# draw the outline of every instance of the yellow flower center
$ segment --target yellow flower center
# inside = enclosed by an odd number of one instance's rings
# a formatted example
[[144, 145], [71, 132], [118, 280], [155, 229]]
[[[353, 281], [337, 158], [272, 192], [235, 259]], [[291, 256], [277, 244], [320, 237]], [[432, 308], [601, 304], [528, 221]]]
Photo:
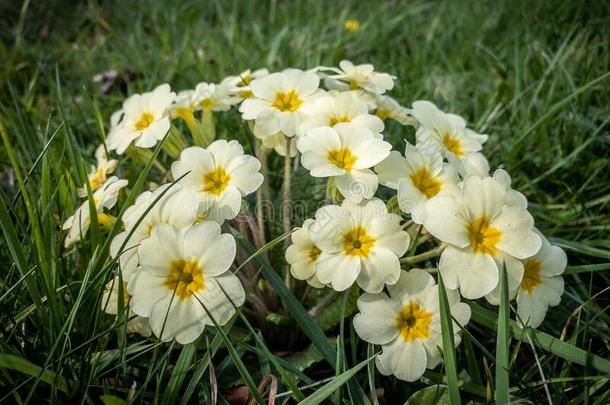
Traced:
[[445, 133], [443, 137], [443, 143], [447, 150], [448, 150], [454, 154], [458, 157], [462, 157], [464, 154], [461, 147], [461, 143], [460, 139], [452, 138], [449, 133]]
[[495, 256], [497, 252], [496, 245], [500, 242], [502, 234], [499, 229], [490, 226], [489, 221], [486, 217], [480, 217], [473, 221], [466, 227], [471, 247], [475, 254], [483, 253]]
[[356, 90], [360, 88], [360, 82], [357, 80], [353, 78], [352, 77], [349, 81], [351, 91], [352, 90]]
[[173, 291], [178, 298], [184, 300], [190, 297], [191, 293], [195, 293], [203, 289], [205, 284], [205, 277], [198, 262], [180, 259], [172, 262], [170, 266], [170, 274], [165, 278], [164, 286]]
[[442, 188], [442, 183], [436, 178], [431, 176], [429, 171], [425, 168], [422, 168], [416, 172], [411, 173], [409, 176], [412, 182], [413, 186], [419, 190], [423, 194], [428, 198], [430, 198], [438, 194]]
[[100, 168], [98, 168], [95, 174], [90, 180], [90, 185], [92, 190], [96, 190], [97, 189], [105, 182], [106, 178], [106, 174], [104, 169]]
[[103, 213], [98, 213], [97, 216], [98, 223], [104, 228], [108, 230], [112, 229], [116, 221], [115, 217], [111, 215]]
[[386, 120], [391, 117], [391, 112], [388, 110], [386, 110], [378, 108], [375, 112], [375, 116], [376, 115], [381, 119], [385, 121]]
[[321, 253], [321, 250], [315, 246], [312, 246], [309, 250], [308, 255], [310, 262], [315, 262]]
[[274, 102], [271, 106], [283, 112], [293, 112], [297, 111], [303, 102], [298, 96], [295, 90], [292, 90], [288, 92], [281, 92], [277, 93]]
[[145, 113], [142, 113], [139, 119], [135, 124], [135, 129], [139, 131], [142, 131], [151, 125], [154, 121], [154, 117], [151, 113], [147, 112], [143, 112]]
[[343, 235], [343, 245], [345, 254], [349, 256], [357, 256], [361, 258], [366, 258], [371, 254], [371, 250], [375, 243], [375, 239], [367, 233], [366, 229], [361, 225], [359, 225], [351, 231]]
[[350, 122], [350, 118], [349, 117], [344, 115], [345, 116], [335, 116], [330, 118], [330, 126], [333, 127], [337, 124], [339, 123]]
[[358, 158], [352, 154], [350, 148], [341, 148], [343, 149], [329, 151], [327, 155], [329, 162], [333, 164], [339, 168], [349, 172], [351, 171]]
[[430, 325], [432, 321], [432, 314], [413, 302], [408, 302], [394, 320], [400, 331], [400, 335], [405, 342], [409, 343], [416, 339], [425, 340], [430, 336]]
[[239, 86], [245, 86], [249, 85], [252, 80], [254, 79], [252, 75], [248, 74], [244, 76], [243, 76], [240, 81]]
[[245, 90], [247, 91], [243, 91], [239, 92], [239, 96], [244, 99], [252, 98], [254, 96], [252, 92], [253, 91]]
[[212, 109], [217, 103], [216, 100], [210, 99], [212, 98], [209, 98], [202, 100], [199, 104], [203, 109], [208, 111]]
[[183, 107], [181, 108], [177, 108], [175, 111], [175, 115], [185, 121], [191, 121], [194, 119], [193, 114], [193, 110], [195, 110], [191, 107]]
[[214, 195], [219, 196], [226, 188], [229, 184], [231, 179], [230, 175], [227, 174], [224, 168], [219, 166], [214, 171], [210, 172], [204, 174], [204, 186], [203, 190]]
[[541, 262], [535, 259], [527, 259], [524, 265], [524, 274], [523, 278], [521, 282], [521, 289], [525, 292], [529, 294], [533, 292], [538, 285], [542, 283], [542, 279], [540, 274], [541, 266]]

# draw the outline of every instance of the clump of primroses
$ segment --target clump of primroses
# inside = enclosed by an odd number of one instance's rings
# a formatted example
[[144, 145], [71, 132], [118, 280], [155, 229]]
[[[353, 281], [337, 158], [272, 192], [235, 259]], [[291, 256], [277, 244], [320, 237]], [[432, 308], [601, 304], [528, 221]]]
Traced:
[[[353, 324], [360, 339], [382, 347], [375, 364], [381, 373], [412, 382], [442, 361], [442, 335], [437, 278], [440, 273], [446, 289], [456, 346], [470, 319], [470, 306], [460, 298], [499, 304], [502, 274], [505, 270], [510, 298], [516, 300], [518, 323], [538, 328], [550, 306], [558, 306], [564, 289], [562, 274], [568, 262], [562, 249], [552, 245], [535, 227], [525, 196], [512, 188], [509, 174], [501, 169], [492, 172], [482, 150], [489, 136], [475, 132], [460, 115], [444, 112], [428, 101], [415, 101], [409, 109], [388, 95], [396, 78], [369, 65], [342, 61], [338, 68], [320, 67], [307, 71], [292, 68], [270, 74], [266, 69], [247, 70], [216, 83], [201, 82], [192, 89], [174, 93], [166, 83], [149, 92], [130, 96], [112, 117], [107, 141], [96, 149], [96, 161], [78, 195], [86, 199], [63, 225], [66, 249], [86, 237], [94, 215], [98, 224], [112, 230], [117, 220], [111, 213], [128, 181], [120, 179], [122, 155], [133, 156], [163, 141], [165, 150], [175, 159], [167, 171], [172, 178], [141, 193], [121, 216], [121, 227], [111, 243], [110, 256], [116, 264], [100, 303], [105, 312], [128, 319], [126, 332], [187, 344], [197, 339], [208, 326], [226, 324], [247, 298], [243, 284], [235, 274], [236, 242], [223, 225], [248, 209], [244, 199], [259, 193], [266, 171], [261, 156], [274, 151], [289, 160], [296, 156], [309, 175], [327, 180], [327, 204], [293, 230], [285, 255], [291, 275], [315, 288], [328, 288], [340, 292], [355, 288], [362, 290]], [[246, 153], [243, 146], [235, 139], [216, 139], [215, 114], [237, 109], [252, 134], [257, 157]], [[401, 149], [393, 151], [386, 128], [387, 120], [415, 128], [414, 142], [403, 141]], [[388, 202], [380, 199], [379, 185], [395, 192]], [[432, 245], [432, 249], [422, 253], [418, 247]]]

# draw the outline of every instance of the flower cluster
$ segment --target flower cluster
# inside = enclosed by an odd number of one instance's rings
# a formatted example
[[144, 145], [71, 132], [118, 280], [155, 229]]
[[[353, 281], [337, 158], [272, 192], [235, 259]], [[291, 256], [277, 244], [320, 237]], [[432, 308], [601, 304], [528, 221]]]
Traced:
[[[440, 362], [442, 341], [438, 288], [433, 275], [439, 273], [446, 286], [456, 345], [470, 318], [470, 308], [460, 297], [472, 300], [483, 298], [496, 306], [499, 302], [502, 271], [506, 271], [511, 300], [516, 298], [518, 321], [534, 328], [542, 323], [548, 307], [558, 305], [564, 288], [561, 275], [567, 264], [565, 252], [549, 243], [534, 226], [524, 195], [511, 188], [511, 178], [502, 168], [492, 172], [482, 150], [488, 136], [474, 132], [460, 116], [444, 112], [428, 101], [415, 101], [408, 109], [387, 94], [394, 86], [395, 77], [375, 70], [371, 64], [356, 65], [343, 60], [338, 67], [320, 67], [307, 71], [292, 69], [271, 73], [262, 69], [228, 77], [218, 83], [202, 83], [176, 94], [166, 83], [149, 92], [129, 97], [112, 117], [107, 149], [120, 155], [163, 142], [168, 155], [174, 158], [170, 170], [173, 181], [141, 193], [121, 217], [123, 229], [112, 240], [110, 252], [118, 267], [104, 294], [102, 306], [106, 312], [119, 315], [119, 309], [128, 307], [128, 331], [184, 343], [195, 341], [207, 325], [225, 324], [246, 299], [240, 280], [230, 270], [236, 256], [235, 238], [221, 231], [222, 224], [237, 217], [245, 197], [257, 191], [264, 181], [260, 159], [246, 154], [240, 142], [216, 138], [214, 114], [236, 108], [247, 123], [262, 154], [272, 150], [285, 157], [287, 170], [294, 155], [311, 176], [327, 179], [327, 203], [295, 230], [284, 255], [291, 275], [313, 287], [345, 291], [355, 285], [364, 292], [358, 300], [359, 313], [353, 319], [355, 330], [363, 340], [383, 347], [375, 362], [381, 373], [413, 382]], [[127, 181], [111, 175], [118, 167], [118, 160], [110, 160], [105, 145], [96, 150], [97, 162], [79, 196], [90, 196], [65, 223], [67, 247], [84, 238], [91, 221], [91, 207], [95, 208], [98, 223], [112, 225], [115, 219], [104, 210], [111, 210]], [[410, 143], [404, 135], [404, 152], [393, 150], [385, 127], [388, 119], [415, 129]], [[439, 261], [428, 268], [408, 268], [438, 255]], [[380, 184], [396, 192], [386, 203], [379, 192]], [[418, 253], [418, 248], [436, 244], [430, 252]], [[183, 127], [190, 132], [192, 143], [183, 136]]]

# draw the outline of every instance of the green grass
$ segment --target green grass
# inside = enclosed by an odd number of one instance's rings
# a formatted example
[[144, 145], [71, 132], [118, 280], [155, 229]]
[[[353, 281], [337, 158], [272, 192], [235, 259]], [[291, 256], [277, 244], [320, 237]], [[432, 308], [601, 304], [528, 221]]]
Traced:
[[[231, 326], [205, 334], [192, 347], [126, 336], [124, 319], [114, 320], [97, 309], [102, 289], [114, 266], [108, 259], [109, 234], [93, 224], [89, 238], [70, 251], [64, 250], [59, 227], [78, 203], [74, 190], [81, 185], [96, 145], [104, 138], [109, 118], [126, 96], [168, 81], [174, 89], [192, 88], [198, 81], [216, 81], [247, 68], [310, 67], [336, 64], [343, 58], [372, 64], [399, 77], [392, 95], [407, 106], [416, 99], [429, 99], [443, 109], [465, 116], [474, 128], [491, 136], [484, 150], [493, 167], [505, 167], [513, 178], [513, 185], [527, 196], [538, 228], [567, 251], [571, 268], [566, 276], [566, 292], [559, 307], [551, 309], [538, 334], [502, 320], [501, 335], [509, 339], [508, 356], [499, 357], [508, 368], [509, 387], [503, 386], [501, 394], [547, 404], [547, 388], [553, 403], [609, 403], [610, 316], [609, 311], [610, 203], [610, 8], [603, 2], [522, 2], [412, 1], [383, 3], [360, 1], [335, 3], [230, 0], [202, 2], [125, 2], [77, 4], [51, 0], [39, 3], [3, 2], [0, 6], [0, 129], [3, 142], [0, 151], [0, 269], [0, 402], [16, 403], [37, 402], [97, 403], [118, 398], [143, 403], [172, 402], [189, 396], [192, 402], [209, 403], [235, 393], [236, 387], [259, 384], [267, 373], [278, 378], [277, 403], [291, 402], [301, 394], [366, 404], [373, 386], [381, 403], [398, 403], [429, 384], [448, 384], [453, 396], [455, 385], [442, 367], [426, 373], [425, 381], [409, 384], [379, 375], [367, 360], [376, 352], [357, 339], [350, 327], [354, 301], [338, 299], [327, 308], [334, 314], [314, 318], [307, 312], [321, 297], [315, 294], [304, 302], [284, 287], [281, 241], [258, 250], [243, 238], [236, 267], [261, 277], [275, 289], [272, 311], [281, 322], [270, 323], [247, 304]], [[495, 396], [497, 306], [473, 305], [473, 317], [451, 364], [457, 368], [461, 401], [491, 402]], [[125, 165], [121, 175], [131, 181], [128, 192], [123, 193], [119, 208], [125, 207], [150, 180], [162, 177], [163, 168], [150, 164], [144, 171]], [[235, 111], [218, 116], [218, 136], [238, 139], [252, 151], [248, 130]], [[112, 68], [122, 76], [105, 96], [92, 76]], [[270, 156], [270, 188], [280, 190], [283, 161]], [[396, 147], [413, 132], [391, 123], [386, 132]], [[351, 34], [342, 27], [347, 18], [360, 20], [360, 30]], [[281, 224], [269, 223], [267, 241], [282, 236]], [[270, 386], [260, 388], [262, 398], [268, 399]], [[313, 193], [321, 187], [313, 183], [304, 188]], [[340, 328], [338, 319], [344, 310], [348, 316]], [[172, 161], [160, 149], [160, 162]]]

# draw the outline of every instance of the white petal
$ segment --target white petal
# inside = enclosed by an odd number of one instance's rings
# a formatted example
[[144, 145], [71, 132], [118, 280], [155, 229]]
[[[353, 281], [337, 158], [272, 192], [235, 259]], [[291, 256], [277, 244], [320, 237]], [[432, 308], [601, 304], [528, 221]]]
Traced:
[[383, 375], [388, 375], [392, 374], [401, 380], [410, 381], [414, 381], [420, 378], [423, 374], [427, 365], [427, 359], [426, 352], [423, 345], [418, 339], [408, 343], [399, 337], [389, 344], [383, 346], [383, 351], [376, 359], [376, 366]]
[[[500, 273], [504, 265], [506, 267], [509, 292], [509, 300], [513, 299], [523, 278], [524, 271], [524, 267], [522, 262], [507, 255], [500, 252], [495, 258], [496, 264]], [[500, 281], [494, 290], [485, 296], [488, 302], [494, 305], [499, 305], [501, 298], [501, 284]]]
[[173, 294], [174, 291], [164, 286], [165, 277], [161, 277], [150, 274], [145, 271], [139, 270], [132, 278], [128, 284], [128, 291], [132, 296], [129, 303], [132, 311], [137, 314], [144, 317], [149, 317], [153, 307], [156, 302]]
[[360, 337], [367, 342], [375, 344], [385, 344], [391, 341], [397, 337], [399, 332], [395, 318], [400, 311], [401, 307], [398, 301], [390, 299], [384, 294], [371, 294], [365, 293], [358, 298], [358, 308], [360, 312], [354, 316], [353, 322], [355, 330]]
[[360, 287], [365, 291], [371, 293], [376, 293], [381, 292], [385, 284], [391, 285], [398, 281], [400, 274], [400, 265], [398, 257], [388, 249], [375, 247], [371, 250], [370, 256], [363, 260], [363, 266], [357, 280]]
[[208, 213], [206, 219], [213, 220], [222, 223], [226, 220], [235, 218], [239, 212], [242, 199], [241, 194], [237, 188], [229, 185], [227, 188], [218, 200], [214, 204]]
[[257, 190], [264, 181], [263, 175], [258, 172], [261, 166], [260, 161], [252, 156], [247, 155], [234, 159], [227, 167], [228, 173], [231, 177], [231, 185], [236, 186], [243, 196], [250, 194]]
[[543, 282], [538, 288], [542, 294], [544, 294], [549, 306], [555, 306], [559, 304], [564, 291], [564, 281], [563, 277], [559, 276], [548, 278], [543, 278]]
[[152, 271], [156, 274], [165, 274], [170, 267], [172, 261], [183, 258], [182, 247], [182, 234], [180, 230], [171, 225], [165, 224], [160, 224], [154, 227], [150, 238], [143, 240], [138, 250], [141, 266], [148, 271]]
[[558, 275], [563, 273], [567, 265], [567, 255], [559, 246], [552, 246], [547, 243], [547, 247], [543, 246], [540, 251], [536, 256], [541, 262], [541, 269], [540, 271], [541, 275], [549, 277], [550, 276]]
[[411, 295], [416, 295], [429, 288], [435, 284], [434, 278], [426, 271], [419, 269], [413, 269], [409, 271], [401, 271], [400, 277], [397, 283], [387, 286], [390, 296], [397, 299], [402, 302], [405, 294]]
[[355, 169], [350, 172], [341, 176], [335, 177], [335, 183], [337, 188], [346, 199], [357, 201], [373, 197], [378, 187], [377, 177], [371, 169], [357, 170]]
[[317, 261], [316, 267], [318, 279], [324, 284], [330, 284], [335, 291], [343, 291], [349, 288], [356, 280], [361, 270], [361, 262], [359, 258], [355, 256], [348, 256], [341, 253], [333, 254], [322, 252]]
[[497, 246], [501, 250], [519, 259], [524, 259], [537, 253], [541, 246], [541, 238], [533, 230], [533, 219], [527, 211], [520, 207], [513, 205], [503, 207], [499, 215], [489, 224], [502, 232], [501, 238]]
[[530, 294], [520, 291], [517, 296], [517, 312], [522, 323], [535, 328], [541, 324], [545, 317], [548, 307], [546, 300], [534, 294]]
[[461, 293], [465, 298], [472, 299], [480, 298], [489, 293], [498, 285], [499, 279], [499, 273], [493, 258], [485, 254], [474, 254], [467, 250], [460, 250], [450, 246], [443, 251], [440, 259], [439, 270], [447, 287], [451, 289], [455, 289], [459, 287]]
[[465, 206], [468, 212], [470, 219], [473, 220], [484, 217], [489, 220], [493, 220], [503, 207], [506, 201], [506, 192], [502, 186], [491, 177], [482, 178], [478, 176], [475, 175], [467, 177], [464, 181], [463, 190], [462, 194]]
[[[232, 272], [226, 272], [218, 276], [205, 279], [205, 288], [201, 291], [195, 293], [197, 299], [192, 299], [197, 303], [195, 305], [199, 306], [203, 305], [218, 324], [222, 325], [226, 324], [235, 313], [235, 309], [243, 304], [245, 300], [245, 291], [239, 279]], [[205, 324], [214, 325], [210, 319], [208, 313], [204, 311]]]
[[401, 156], [399, 152], [395, 151], [391, 151], [387, 158], [375, 166], [374, 170], [378, 174], [379, 182], [384, 185], [393, 189], [397, 189], [399, 181], [406, 178], [407, 174], [409, 171], [409, 167], [405, 158]]
[[343, 235], [353, 229], [352, 218], [347, 210], [337, 205], [328, 205], [317, 210], [315, 223], [310, 226], [309, 235], [312, 241], [319, 249], [329, 252], [338, 252], [343, 250]]
[[200, 307], [196, 306], [196, 300], [192, 299], [181, 300], [177, 297], [170, 297], [157, 301], [153, 306], [150, 317], [150, 323], [153, 333], [163, 341], [169, 341], [174, 337], [179, 344], [187, 344], [193, 341], [203, 332], [205, 324], [203, 315], [204, 311]]
[[371, 234], [375, 239], [375, 246], [388, 249], [398, 256], [403, 256], [410, 244], [410, 238], [408, 233], [402, 230], [400, 223], [400, 216], [393, 214], [386, 214], [374, 219], [368, 228]]
[[465, 247], [469, 245], [469, 241], [466, 227], [468, 223], [467, 214], [460, 200], [454, 196], [446, 195], [439, 195], [427, 201], [425, 208], [424, 227], [434, 236], [444, 242], [460, 247]]

